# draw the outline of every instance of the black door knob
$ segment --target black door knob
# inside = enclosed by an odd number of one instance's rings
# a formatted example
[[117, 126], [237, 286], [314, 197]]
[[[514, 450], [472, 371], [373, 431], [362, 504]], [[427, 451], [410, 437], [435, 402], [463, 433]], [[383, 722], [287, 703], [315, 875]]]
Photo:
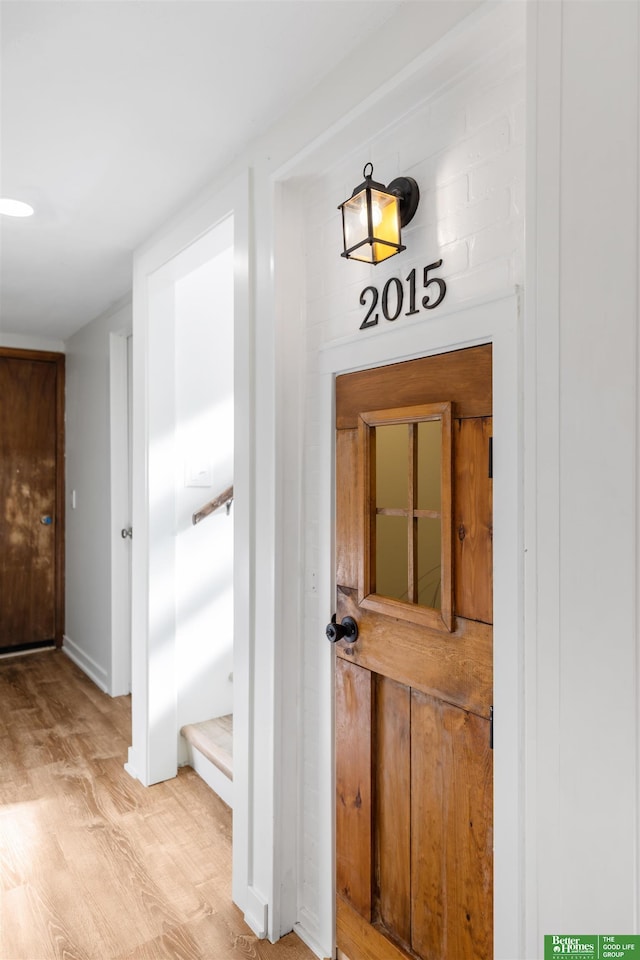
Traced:
[[358, 637], [358, 627], [356, 621], [350, 617], [345, 617], [339, 625], [336, 621], [336, 615], [334, 614], [331, 621], [326, 628], [326, 635], [329, 640], [334, 643], [341, 639], [345, 639], [348, 642], [355, 642]]

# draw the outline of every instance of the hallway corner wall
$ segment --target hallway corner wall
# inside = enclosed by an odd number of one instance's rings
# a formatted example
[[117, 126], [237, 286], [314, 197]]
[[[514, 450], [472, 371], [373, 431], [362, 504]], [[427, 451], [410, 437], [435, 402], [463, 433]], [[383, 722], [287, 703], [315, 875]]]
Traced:
[[[125, 303], [88, 324], [66, 341], [67, 385], [66, 408], [66, 626], [63, 650], [105, 692], [111, 688], [111, 555], [112, 541], [110, 507], [111, 501], [110, 396], [110, 334], [115, 333], [127, 334], [131, 331], [131, 304]], [[75, 508], [72, 498], [75, 490]]]

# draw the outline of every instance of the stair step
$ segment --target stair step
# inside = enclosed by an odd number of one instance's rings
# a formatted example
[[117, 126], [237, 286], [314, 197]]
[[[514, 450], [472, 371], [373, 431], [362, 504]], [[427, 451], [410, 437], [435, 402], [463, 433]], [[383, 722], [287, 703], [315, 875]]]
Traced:
[[190, 745], [195, 748], [222, 772], [229, 780], [233, 780], [233, 715], [228, 715], [184, 726], [180, 731]]

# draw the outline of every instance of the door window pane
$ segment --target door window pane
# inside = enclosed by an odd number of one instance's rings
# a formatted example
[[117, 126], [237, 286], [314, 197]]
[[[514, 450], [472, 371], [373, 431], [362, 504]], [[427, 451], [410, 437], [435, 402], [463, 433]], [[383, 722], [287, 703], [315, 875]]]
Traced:
[[440, 610], [441, 604], [441, 523], [440, 519], [418, 518], [417, 523], [417, 600], [418, 604]]
[[396, 508], [407, 509], [408, 505], [408, 429], [406, 424], [393, 424], [376, 427], [375, 432], [376, 458], [376, 508]]
[[375, 592], [380, 595], [393, 598], [406, 600], [408, 595], [408, 530], [407, 519], [403, 517], [378, 515], [376, 519], [376, 581]]
[[438, 420], [425, 421], [417, 423], [417, 510], [441, 511], [441, 452], [442, 422]]
[[363, 493], [366, 499], [363, 514], [363, 559], [359, 573], [359, 602], [373, 609], [381, 609], [390, 604], [397, 617], [453, 630], [451, 539], [451, 506], [452, 412], [450, 402], [444, 401], [427, 404], [360, 413], [358, 426], [362, 455]]

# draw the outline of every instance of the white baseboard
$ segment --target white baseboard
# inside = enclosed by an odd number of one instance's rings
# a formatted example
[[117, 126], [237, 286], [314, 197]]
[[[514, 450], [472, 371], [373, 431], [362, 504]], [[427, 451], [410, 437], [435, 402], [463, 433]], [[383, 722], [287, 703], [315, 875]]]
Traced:
[[125, 771], [134, 779], [138, 780], [144, 784], [144, 783], [138, 772], [135, 756], [135, 751], [132, 745], [128, 750], [128, 758], [124, 765]]
[[299, 938], [303, 941], [316, 956], [325, 960], [333, 954], [324, 951], [315, 938], [306, 927], [303, 921], [299, 921], [294, 924], [294, 931]]
[[108, 693], [108, 682], [107, 671], [98, 664], [66, 635], [64, 635], [62, 650], [103, 692]]
[[187, 742], [187, 762], [207, 784], [227, 805], [233, 809], [233, 782], [226, 777], [217, 767], [196, 748]]
[[244, 915], [245, 921], [259, 939], [263, 939], [267, 936], [268, 926], [268, 904], [252, 885], [247, 888], [246, 909]]

